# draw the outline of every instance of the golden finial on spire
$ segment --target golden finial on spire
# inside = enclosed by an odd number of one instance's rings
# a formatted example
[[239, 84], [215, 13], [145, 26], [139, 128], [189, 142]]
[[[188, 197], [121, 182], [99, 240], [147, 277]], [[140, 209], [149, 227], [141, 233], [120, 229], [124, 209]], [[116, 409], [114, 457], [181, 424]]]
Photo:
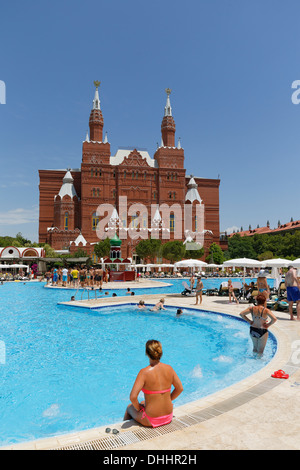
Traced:
[[99, 87], [101, 82], [99, 81], [94, 81], [94, 84], [97, 90], [98, 86]]
[[170, 88], [166, 88], [165, 91], [167, 94], [168, 95], [170, 95], [172, 90]]

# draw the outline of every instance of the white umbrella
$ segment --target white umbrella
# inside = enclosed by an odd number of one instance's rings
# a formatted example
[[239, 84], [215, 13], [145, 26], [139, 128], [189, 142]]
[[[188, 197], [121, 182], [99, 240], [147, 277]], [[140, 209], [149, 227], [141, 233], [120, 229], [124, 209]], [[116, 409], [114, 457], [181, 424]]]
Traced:
[[238, 258], [234, 259], [228, 260], [223, 263], [223, 266], [232, 267], [258, 267], [262, 266], [260, 261], [248, 258]]
[[291, 265], [297, 268], [300, 268], [300, 258], [299, 258], [295, 260], [291, 262], [290, 261], [290, 265]]
[[265, 260], [261, 262], [261, 266], [264, 267], [287, 267], [293, 263], [290, 260], [278, 258], [274, 258], [274, 259]]
[[260, 261], [248, 258], [235, 258], [237, 259], [232, 259], [224, 262], [223, 265], [225, 267], [242, 267], [244, 268], [243, 273], [243, 289], [244, 287], [245, 281], [246, 267], [261, 267], [261, 263]]
[[174, 266], [177, 267], [200, 267], [207, 266], [207, 263], [204, 262], [200, 260], [194, 259], [186, 259], [188, 260], [183, 260], [175, 263]]
[[192, 268], [193, 273], [194, 271], [194, 269], [197, 268], [201, 268], [208, 265], [204, 262], [200, 260], [194, 259], [186, 259], [188, 260], [183, 260], [175, 263], [174, 266], [175, 271], [177, 268], [184, 267]]
[[5, 265], [6, 268], [13, 268], [17, 269], [24, 268], [28, 269], [29, 268], [28, 265], [20, 264], [13, 264], [9, 265]]

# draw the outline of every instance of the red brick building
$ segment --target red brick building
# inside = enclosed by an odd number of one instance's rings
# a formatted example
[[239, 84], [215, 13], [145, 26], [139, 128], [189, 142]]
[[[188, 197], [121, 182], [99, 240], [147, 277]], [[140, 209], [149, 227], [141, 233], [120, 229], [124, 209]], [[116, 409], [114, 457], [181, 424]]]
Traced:
[[[39, 188], [40, 197], [39, 202], [40, 211], [39, 218], [39, 241], [48, 243], [56, 250], [68, 249], [72, 252], [82, 246], [88, 253], [92, 252], [94, 243], [98, 242], [97, 226], [103, 218], [103, 214], [99, 215], [99, 205], [111, 204], [125, 227], [135, 227], [139, 221], [139, 226], [150, 237], [153, 215], [153, 207], [161, 207], [164, 203], [170, 207], [170, 214], [167, 232], [171, 241], [175, 236], [175, 227], [182, 226], [182, 241], [186, 239], [185, 228], [181, 219], [174, 215], [173, 205], [184, 210], [184, 206], [190, 204], [192, 208], [192, 231], [198, 231], [195, 208], [198, 204], [203, 208], [204, 218], [202, 225], [205, 229], [204, 244], [206, 251], [212, 242], [219, 243], [219, 188], [220, 180], [188, 176], [184, 166], [184, 151], [179, 141], [175, 145], [175, 123], [170, 102], [170, 94], [171, 90], [167, 89], [167, 99], [161, 126], [161, 143], [152, 158], [146, 150], [120, 148], [112, 157], [106, 133], [103, 138], [103, 127], [104, 121], [98, 92], [99, 82], [95, 82], [96, 89], [89, 121], [89, 133], [83, 143], [81, 165], [79, 169], [50, 170], [39, 170], [40, 183]], [[122, 242], [122, 258], [133, 257], [135, 245], [141, 240], [128, 236]], [[146, 214], [132, 213], [133, 204], [144, 204], [147, 210]], [[128, 214], [120, 213], [120, 197], [127, 198]]]
[[252, 236], [256, 234], [283, 234], [288, 232], [293, 233], [297, 230], [300, 230], [300, 220], [295, 221], [291, 220], [292, 221], [282, 224], [278, 221], [278, 224], [276, 228], [271, 229], [268, 221], [267, 225], [263, 227], [259, 227], [252, 229], [250, 226], [248, 230], [243, 230], [236, 232], [230, 234], [229, 237], [233, 237], [234, 235], [238, 234], [242, 237], [247, 236]]

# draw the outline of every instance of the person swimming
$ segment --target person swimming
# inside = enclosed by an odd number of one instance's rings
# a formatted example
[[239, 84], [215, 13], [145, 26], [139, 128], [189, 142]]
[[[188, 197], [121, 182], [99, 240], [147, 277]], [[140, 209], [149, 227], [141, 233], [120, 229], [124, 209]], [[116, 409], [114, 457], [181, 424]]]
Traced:
[[164, 310], [166, 310], [164, 306], [164, 298], [163, 298], [151, 309], [149, 310], [153, 311]]

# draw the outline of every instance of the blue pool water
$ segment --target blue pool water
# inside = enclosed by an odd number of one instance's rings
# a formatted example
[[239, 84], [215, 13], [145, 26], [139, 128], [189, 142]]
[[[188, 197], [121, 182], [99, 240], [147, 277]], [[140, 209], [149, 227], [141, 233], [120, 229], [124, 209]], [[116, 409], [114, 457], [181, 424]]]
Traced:
[[[175, 307], [162, 312], [139, 311], [134, 304], [117, 307], [106, 307], [91, 311], [56, 304], [70, 299], [70, 291], [45, 289], [41, 283], [8, 283], [0, 288], [0, 445], [4, 445], [76, 431], [121, 421], [126, 407], [129, 402], [129, 394], [138, 371], [148, 364], [144, 351], [145, 342], [152, 338], [161, 340], [164, 349], [163, 361], [172, 365], [183, 382], [184, 392], [175, 402], [177, 406], [200, 398], [230, 385], [259, 370], [271, 359], [276, 350], [276, 340], [270, 335], [263, 359], [254, 358], [247, 324], [233, 317], [188, 309], [177, 319]], [[179, 293], [182, 289], [182, 282], [172, 281], [171, 291]], [[129, 299], [137, 303], [139, 297]]]

